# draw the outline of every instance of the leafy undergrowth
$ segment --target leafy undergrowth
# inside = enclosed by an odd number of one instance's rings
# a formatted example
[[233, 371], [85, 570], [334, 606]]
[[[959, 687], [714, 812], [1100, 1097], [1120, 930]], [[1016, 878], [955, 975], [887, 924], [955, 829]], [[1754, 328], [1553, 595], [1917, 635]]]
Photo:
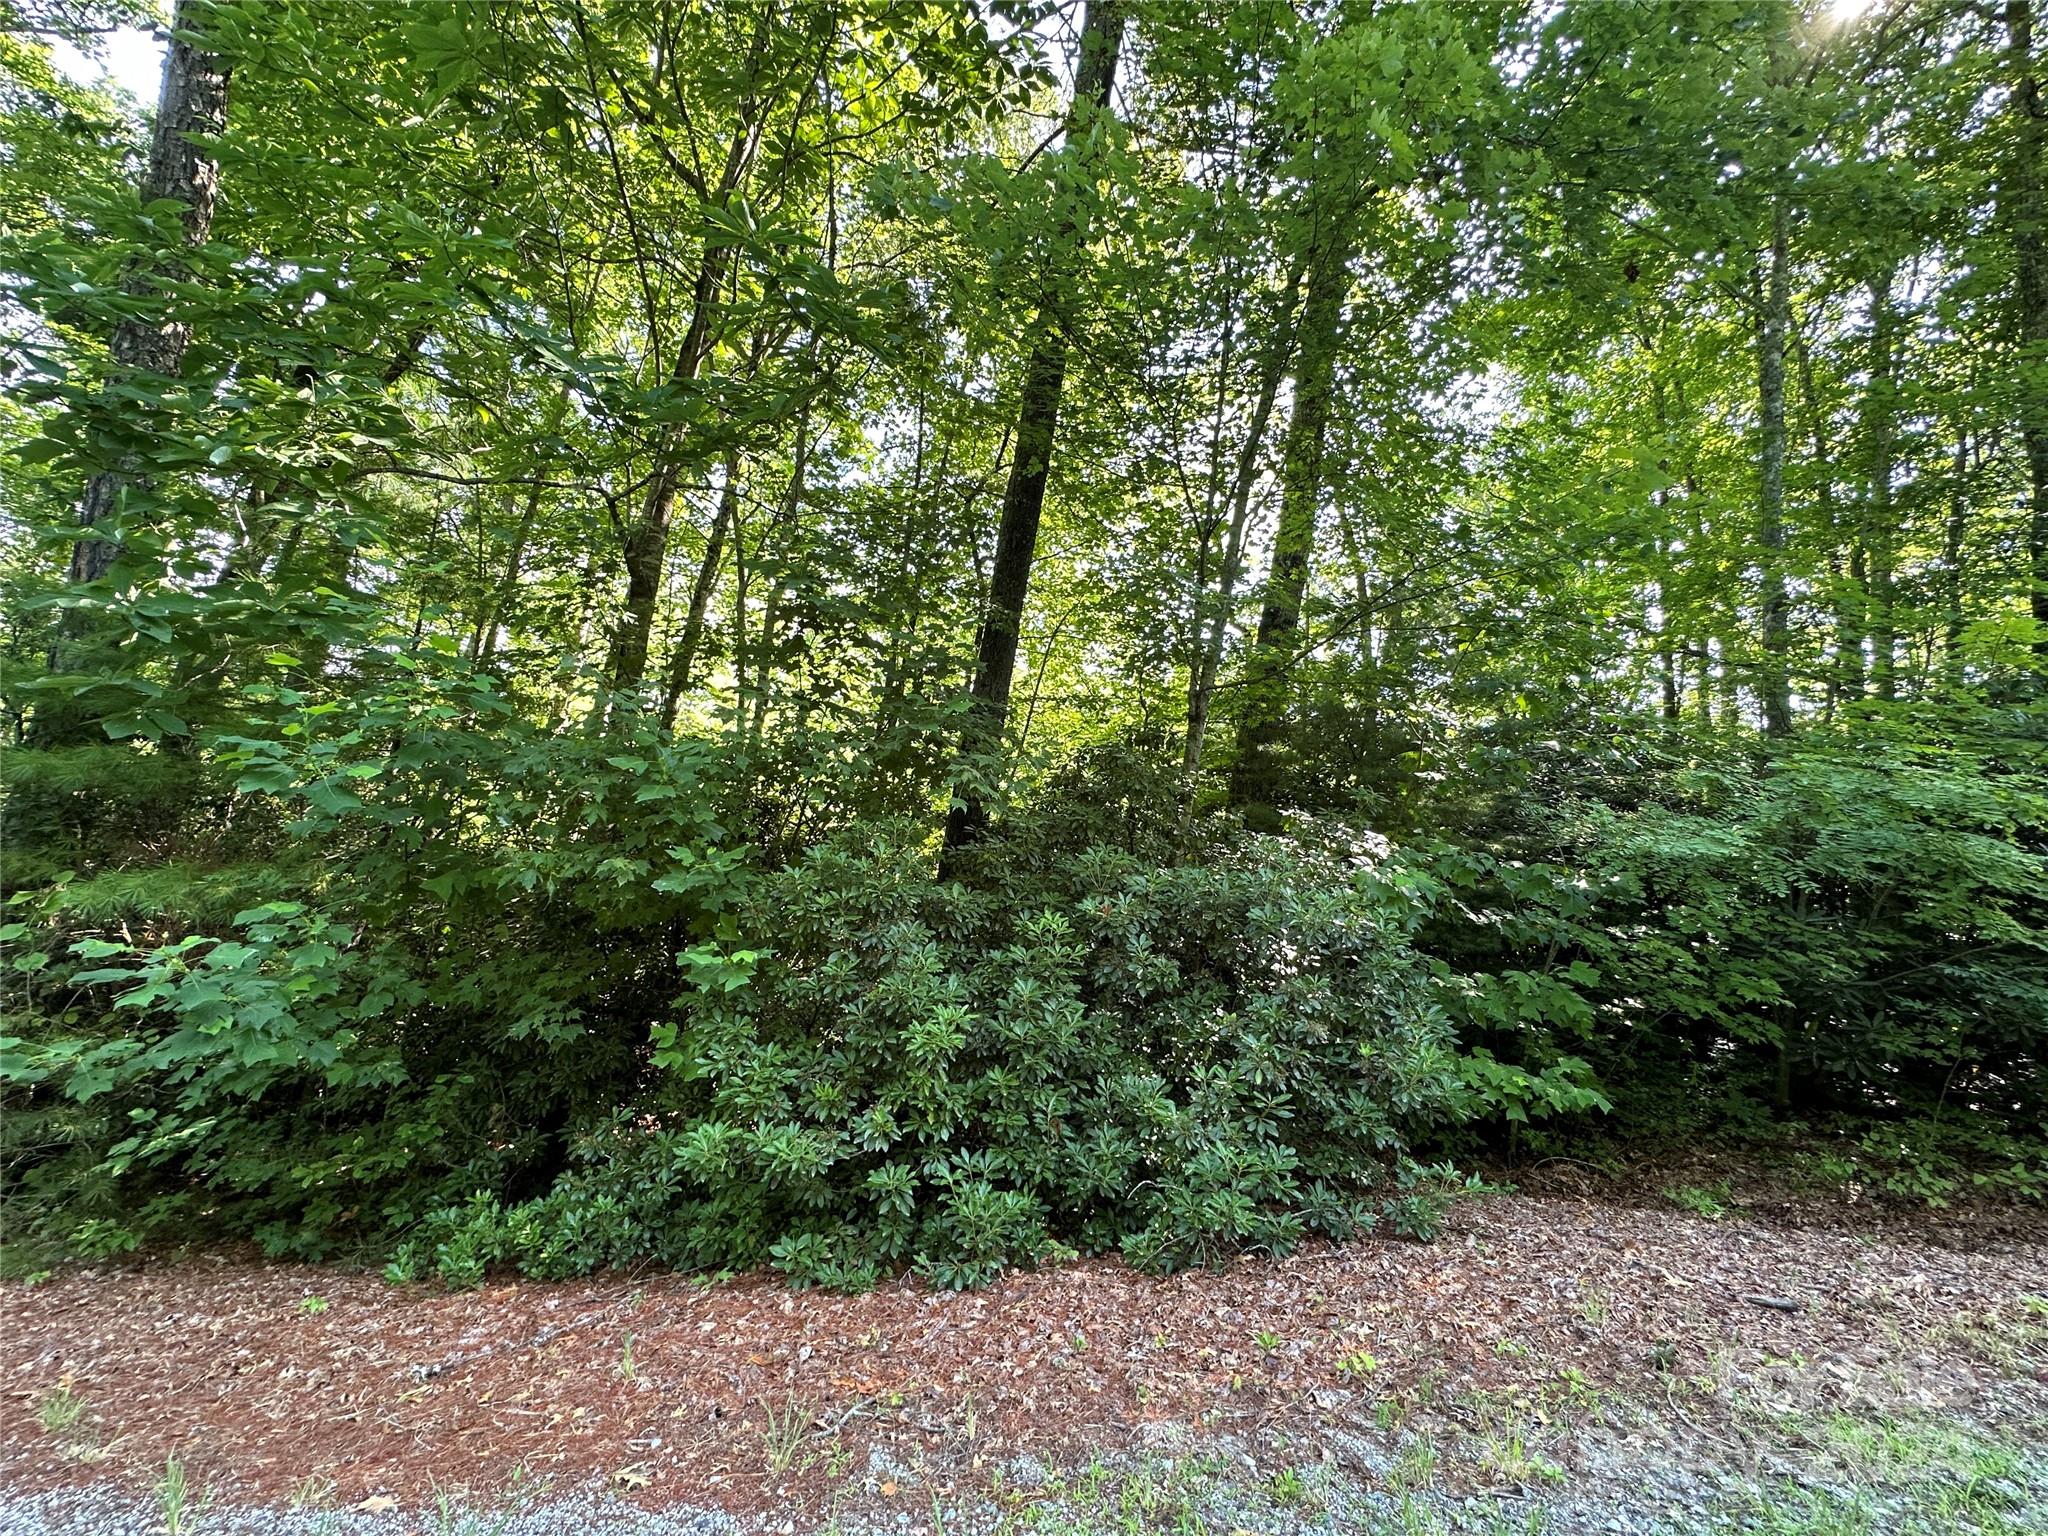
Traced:
[[1523, 1532], [2013, 1533], [2041, 1529], [2048, 1506], [2048, 1234], [2028, 1231], [1967, 1244], [1898, 1232], [1771, 1228], [1744, 1216], [1506, 1196], [1463, 1205], [1437, 1245], [1372, 1240], [1156, 1279], [1109, 1260], [1012, 1275], [964, 1296], [901, 1279], [860, 1297], [791, 1291], [764, 1274], [710, 1283], [664, 1274], [450, 1292], [342, 1272], [199, 1258], [68, 1272], [7, 1295], [0, 1358], [14, 1397], [0, 1421], [0, 1531], [159, 1531], [169, 1468], [205, 1530], [513, 1536], [528, 1532], [878, 1529], [959, 1532]]

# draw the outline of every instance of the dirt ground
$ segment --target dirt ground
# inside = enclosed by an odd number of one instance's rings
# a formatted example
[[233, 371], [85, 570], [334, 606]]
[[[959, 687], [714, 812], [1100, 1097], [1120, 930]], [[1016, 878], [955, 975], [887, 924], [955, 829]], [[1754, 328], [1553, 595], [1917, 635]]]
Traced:
[[924, 1511], [1046, 1485], [1158, 1445], [1245, 1461], [1285, 1496], [1298, 1463], [1369, 1486], [1423, 1485], [1455, 1495], [1571, 1487], [1631, 1447], [1648, 1463], [1768, 1468], [1831, 1425], [1941, 1422], [2029, 1447], [2048, 1442], [2048, 1232], [2025, 1220], [1907, 1225], [1845, 1216], [1831, 1228], [1760, 1213], [1687, 1214], [1670, 1201], [1625, 1206], [1563, 1192], [1568, 1175], [1542, 1193], [1483, 1197], [1461, 1206], [1435, 1244], [1372, 1240], [1156, 1280], [1100, 1259], [1015, 1275], [980, 1293], [936, 1293], [903, 1279], [862, 1297], [792, 1292], [762, 1275], [714, 1282], [655, 1272], [557, 1284], [502, 1281], [470, 1294], [390, 1286], [374, 1275], [205, 1255], [81, 1269], [0, 1290], [0, 1485], [17, 1498], [98, 1486], [144, 1492], [173, 1458], [194, 1486], [227, 1503], [401, 1512], [527, 1488], [595, 1490], [646, 1511], [683, 1503], [781, 1527], [858, 1509]]

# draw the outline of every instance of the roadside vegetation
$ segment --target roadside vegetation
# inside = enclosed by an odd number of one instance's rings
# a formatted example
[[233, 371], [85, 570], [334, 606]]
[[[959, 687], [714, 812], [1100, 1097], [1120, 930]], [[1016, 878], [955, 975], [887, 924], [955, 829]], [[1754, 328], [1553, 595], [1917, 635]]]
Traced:
[[[1086, 1254], [1161, 1275], [1373, 1233], [1429, 1239], [1461, 1196], [1559, 1158], [1608, 1168], [1685, 1146], [1774, 1161], [1849, 1201], [2030, 1206], [2048, 1193], [2048, 257], [2040, 35], [2030, 4], [1653, 5], [421, 5], [0, 0], [0, 532], [6, 734], [0, 1193], [10, 1274], [223, 1241], [455, 1287], [666, 1269], [858, 1293], [908, 1272], [943, 1290]], [[160, 101], [83, 82], [109, 28], [166, 24]], [[1717, 1181], [1669, 1187], [1671, 1208], [1720, 1221], [1740, 1208]]]

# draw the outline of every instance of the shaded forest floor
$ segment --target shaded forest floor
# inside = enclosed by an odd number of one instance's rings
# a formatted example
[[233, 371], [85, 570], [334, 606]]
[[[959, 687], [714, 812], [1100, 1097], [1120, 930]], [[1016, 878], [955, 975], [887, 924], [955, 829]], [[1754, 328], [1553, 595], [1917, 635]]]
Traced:
[[178, 1458], [191, 1529], [498, 1536], [591, 1530], [1291, 1531], [2020, 1531], [2048, 1529], [2048, 1225], [2022, 1215], [1903, 1221], [1850, 1207], [1746, 1206], [1727, 1184], [1679, 1185], [1629, 1204], [1567, 1190], [1599, 1179], [1565, 1164], [1523, 1179], [1525, 1193], [1468, 1202], [1434, 1245], [1374, 1240], [1157, 1280], [1099, 1260], [1014, 1276], [979, 1294], [939, 1294], [904, 1280], [858, 1298], [788, 1291], [766, 1276], [705, 1281], [659, 1273], [556, 1284], [498, 1283], [470, 1295], [393, 1288], [371, 1275], [204, 1256], [71, 1271], [0, 1292], [0, 1532], [163, 1530], [166, 1462]]

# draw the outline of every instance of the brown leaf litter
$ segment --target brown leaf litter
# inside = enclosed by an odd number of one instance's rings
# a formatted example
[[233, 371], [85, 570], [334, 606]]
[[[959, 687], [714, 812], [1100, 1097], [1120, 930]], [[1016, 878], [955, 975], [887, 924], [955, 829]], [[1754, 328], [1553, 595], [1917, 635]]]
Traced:
[[[0, 1288], [0, 1476], [13, 1489], [74, 1486], [179, 1457], [214, 1490], [257, 1501], [319, 1484], [347, 1505], [505, 1486], [510, 1479], [607, 1486], [625, 1498], [756, 1510], [805, 1504], [852, 1480], [885, 1497], [905, 1481], [950, 1494], [1025, 1452], [1056, 1462], [1143, 1443], [1150, 1431], [1311, 1434], [1374, 1421], [1469, 1426], [1506, 1414], [1540, 1427], [1648, 1401], [1703, 1435], [1739, 1436], [1744, 1413], [1860, 1406], [2042, 1423], [2048, 1398], [2048, 1233], [2034, 1228], [1960, 1247], [1889, 1228], [1877, 1233], [1778, 1228], [1560, 1198], [1516, 1196], [1471, 1201], [1430, 1246], [1375, 1239], [1156, 1280], [1104, 1259], [1013, 1275], [980, 1293], [937, 1293], [904, 1278], [862, 1297], [792, 1292], [767, 1275], [710, 1283], [666, 1273], [551, 1284], [501, 1281], [469, 1294], [391, 1287], [372, 1275], [207, 1256], [70, 1270], [40, 1285]], [[75, 1424], [53, 1431], [43, 1407], [60, 1388], [84, 1405]]]

